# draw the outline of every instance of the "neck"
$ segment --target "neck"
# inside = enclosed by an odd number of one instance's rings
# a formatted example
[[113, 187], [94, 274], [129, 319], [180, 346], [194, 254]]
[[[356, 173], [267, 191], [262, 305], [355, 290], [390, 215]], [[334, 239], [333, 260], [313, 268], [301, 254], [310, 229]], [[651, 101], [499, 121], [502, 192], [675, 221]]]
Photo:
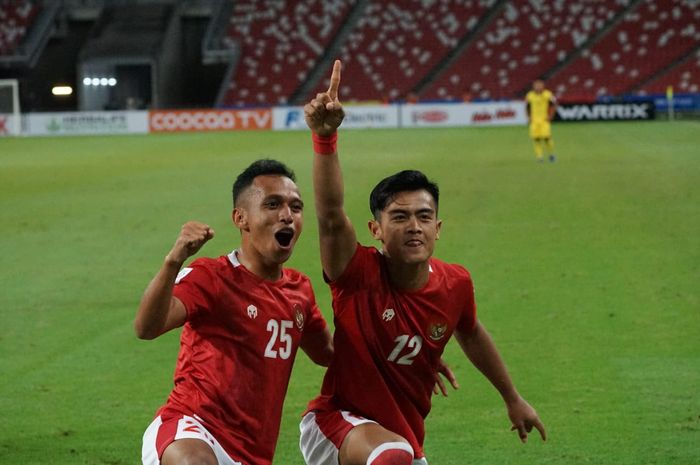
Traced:
[[273, 281], [280, 279], [282, 275], [282, 264], [267, 261], [253, 250], [241, 246], [236, 252], [239, 262], [249, 271], [259, 277], [266, 280]]
[[423, 287], [428, 283], [430, 272], [429, 261], [412, 264], [398, 263], [390, 258], [385, 256], [388, 267], [389, 274], [392, 285], [399, 289], [415, 290]]

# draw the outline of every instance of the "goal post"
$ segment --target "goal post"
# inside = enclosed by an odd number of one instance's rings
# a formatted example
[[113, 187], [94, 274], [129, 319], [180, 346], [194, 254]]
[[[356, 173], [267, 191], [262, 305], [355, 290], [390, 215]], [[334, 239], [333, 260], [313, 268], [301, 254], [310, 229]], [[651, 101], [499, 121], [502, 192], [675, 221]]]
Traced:
[[17, 136], [21, 135], [21, 115], [19, 97], [19, 87], [17, 79], [0, 79], [0, 137], [11, 135]]

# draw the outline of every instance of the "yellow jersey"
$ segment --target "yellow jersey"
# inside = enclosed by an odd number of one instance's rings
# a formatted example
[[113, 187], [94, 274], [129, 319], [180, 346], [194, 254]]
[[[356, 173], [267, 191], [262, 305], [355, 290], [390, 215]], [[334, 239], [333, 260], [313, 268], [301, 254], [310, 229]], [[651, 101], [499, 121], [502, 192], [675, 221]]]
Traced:
[[550, 105], [556, 101], [552, 93], [545, 88], [540, 94], [532, 90], [527, 93], [526, 100], [530, 107], [530, 115], [531, 121], [547, 121]]

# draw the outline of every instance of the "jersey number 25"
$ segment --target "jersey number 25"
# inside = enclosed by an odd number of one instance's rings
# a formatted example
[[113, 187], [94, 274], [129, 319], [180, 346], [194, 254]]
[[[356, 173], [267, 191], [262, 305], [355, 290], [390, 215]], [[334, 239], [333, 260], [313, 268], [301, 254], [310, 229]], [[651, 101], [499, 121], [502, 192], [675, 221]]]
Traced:
[[[270, 338], [266, 347], [264, 355], [265, 357], [274, 359], [278, 357], [282, 359], [288, 359], [292, 351], [292, 336], [286, 332], [293, 327], [293, 322], [289, 320], [283, 320], [279, 321], [272, 319], [267, 322], [267, 331], [271, 333]], [[282, 344], [277, 351], [275, 348], [278, 344]]]

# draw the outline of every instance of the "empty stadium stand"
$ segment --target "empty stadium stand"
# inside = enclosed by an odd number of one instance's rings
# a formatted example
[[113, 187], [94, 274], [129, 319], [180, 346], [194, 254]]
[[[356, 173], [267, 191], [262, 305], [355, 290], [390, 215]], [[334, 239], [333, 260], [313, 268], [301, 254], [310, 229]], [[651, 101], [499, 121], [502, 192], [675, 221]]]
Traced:
[[515, 0], [506, 4], [498, 16], [480, 36], [476, 38], [455, 62], [421, 93], [421, 99], [461, 99], [465, 94], [477, 99], [512, 98], [532, 81], [563, 60], [584, 43], [590, 36], [598, 31], [622, 9], [628, 4], [627, 0], [604, 2], [596, 0], [550, 1]]
[[266, 0], [240, 0], [235, 2], [225, 40], [232, 47], [239, 46], [241, 50], [240, 60], [230, 81], [223, 84], [227, 86], [222, 104], [226, 106], [285, 104], [293, 92], [305, 79], [334, 36], [357, 0], [305, 0], [293, 2]]
[[639, 89], [638, 93], [644, 95], [665, 93], [668, 86], [672, 86], [675, 93], [700, 93], [700, 49], [697, 49], [684, 60], [648, 82]]
[[27, 34], [32, 22], [39, 12], [39, 6], [35, 3], [29, 0], [20, 0], [18, 1], [0, 1], [0, 55], [11, 55], [20, 44]]
[[[393, 100], [405, 98], [418, 82], [440, 62], [478, 22], [495, 1], [435, 0], [431, 1], [413, 0], [394, 0], [383, 2], [370, 2], [342, 48], [340, 56], [344, 64], [343, 96], [345, 100]], [[319, 84], [317, 92], [328, 86], [327, 78]]]
[[638, 82], [644, 82], [657, 71], [687, 54], [700, 40], [700, 2], [689, 0], [643, 0], [631, 11], [627, 12], [622, 20], [599, 41], [588, 50], [584, 50], [580, 57], [550, 79], [549, 85], [558, 95], [562, 95], [571, 100], [591, 100], [603, 96], [613, 96], [630, 92]]

